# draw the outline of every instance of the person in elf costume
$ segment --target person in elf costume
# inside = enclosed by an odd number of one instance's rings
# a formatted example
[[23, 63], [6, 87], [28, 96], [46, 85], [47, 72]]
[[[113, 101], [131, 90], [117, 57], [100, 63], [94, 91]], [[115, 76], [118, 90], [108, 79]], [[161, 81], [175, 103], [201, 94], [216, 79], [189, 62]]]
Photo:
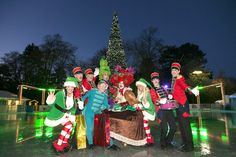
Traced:
[[[160, 120], [160, 126], [161, 130], [160, 137], [160, 141], [161, 149], [172, 148], [174, 147], [172, 143], [176, 129], [175, 117], [174, 116], [173, 111], [172, 109], [166, 110], [160, 107], [157, 111], [158, 117]], [[153, 94], [152, 92], [152, 96], [153, 102], [159, 106], [161, 106], [167, 103], [168, 97], [168, 93], [166, 89], [160, 85], [159, 73], [155, 72], [154, 71], [151, 75], [151, 80], [154, 86], [154, 92]], [[153, 95], [154, 94], [154, 96]]]
[[73, 94], [75, 88], [78, 87], [78, 83], [74, 77], [67, 77], [66, 82], [65, 80], [64, 85], [65, 89], [58, 92], [54, 96], [54, 92], [50, 92], [47, 98], [46, 103], [51, 106], [50, 112], [49, 113], [44, 122], [46, 126], [53, 127], [60, 125], [60, 124], [63, 125], [63, 128], [58, 139], [53, 142], [53, 148], [54, 148], [56, 152], [63, 152], [70, 147], [68, 141], [70, 137], [73, 125], [75, 121], [75, 117], [76, 107], [77, 104]]
[[150, 92], [149, 88], [153, 88], [152, 87], [145, 79], [141, 78], [136, 82], [137, 89], [138, 87], [138, 92], [137, 97], [140, 103], [141, 104], [136, 105], [136, 107], [142, 111], [144, 118], [143, 116], [143, 121], [144, 129], [146, 133], [146, 136], [147, 144], [150, 145], [154, 144], [154, 139], [152, 135], [151, 136], [150, 128], [148, 124], [148, 121], [154, 121], [156, 116], [156, 111], [155, 106], [153, 103]]
[[113, 100], [115, 103], [114, 108], [113, 106], [113, 111], [123, 111], [127, 110], [134, 111], [136, 110], [134, 106], [133, 108], [133, 105], [138, 103], [138, 101], [135, 95], [132, 91], [132, 90], [129, 86], [134, 80], [134, 70], [131, 68], [123, 69], [122, 67], [118, 66], [117, 66], [115, 70], [116, 71], [111, 77], [110, 81], [111, 83], [114, 87], [113, 89], [110, 89], [110, 91], [113, 95]]
[[[83, 102], [84, 101], [88, 98], [88, 102], [85, 106], [83, 112], [82, 112], [85, 117], [86, 127], [86, 133], [89, 147], [88, 145], [89, 150], [94, 148], [93, 138], [94, 124], [94, 120], [95, 114], [100, 114], [106, 109], [108, 109], [108, 100], [106, 92], [108, 86], [106, 82], [107, 81], [102, 80], [98, 82], [97, 88], [91, 90], [86, 93], [82, 98]], [[112, 140], [110, 140], [110, 148], [115, 150], [119, 149], [114, 145]]]
[[195, 95], [196, 97], [199, 93], [197, 87], [193, 89], [190, 88], [185, 82], [185, 81], [184, 77], [180, 74], [180, 70], [181, 66], [179, 63], [175, 62], [176, 63], [172, 63], [171, 67], [172, 81], [172, 94], [168, 96], [170, 99], [174, 98], [172, 99], [176, 100], [179, 105], [179, 106], [176, 111], [177, 113], [178, 121], [182, 139], [182, 143], [183, 142], [179, 149], [180, 150], [185, 152], [192, 151], [194, 148], [192, 133], [190, 123], [190, 115], [189, 104], [186, 96], [185, 91], [187, 91]]
[[86, 78], [82, 80], [82, 83], [83, 91], [86, 92], [94, 88], [96, 88], [96, 83], [95, 85], [96, 78], [99, 74], [99, 69], [97, 68], [95, 68], [94, 74], [92, 70], [93, 69], [88, 68], [90, 69], [86, 69], [84, 73], [85, 73], [85, 76]]

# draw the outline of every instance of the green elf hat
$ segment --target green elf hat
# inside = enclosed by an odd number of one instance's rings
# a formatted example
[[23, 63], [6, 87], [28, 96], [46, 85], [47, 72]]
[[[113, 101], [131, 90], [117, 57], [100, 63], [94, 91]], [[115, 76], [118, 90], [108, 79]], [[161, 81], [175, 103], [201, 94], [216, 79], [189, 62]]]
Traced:
[[108, 65], [108, 61], [106, 60], [104, 56], [100, 59], [99, 75], [99, 80], [102, 80], [102, 78], [105, 73], [109, 76], [111, 75], [110, 67]]
[[77, 78], [71, 77], [67, 77], [65, 82], [64, 83], [64, 87], [68, 86], [77, 87], [78, 87], [78, 83], [76, 79]]
[[144, 79], [142, 78], [141, 78], [137, 81], [136, 82], [136, 86], [138, 85], [142, 85], [142, 86], [146, 87], [150, 86], [148, 87], [152, 88], [151, 84]]

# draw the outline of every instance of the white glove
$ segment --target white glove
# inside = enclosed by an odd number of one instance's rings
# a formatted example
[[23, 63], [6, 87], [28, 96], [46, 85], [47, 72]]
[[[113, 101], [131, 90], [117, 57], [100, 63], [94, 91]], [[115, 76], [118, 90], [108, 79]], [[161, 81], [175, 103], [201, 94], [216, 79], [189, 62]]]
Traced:
[[172, 94], [168, 94], [168, 99], [173, 99], [173, 95]]
[[167, 100], [166, 98], [161, 98], [163, 99], [160, 99], [159, 103], [162, 104], [166, 104]]
[[99, 75], [99, 68], [95, 68], [94, 74], [94, 78], [95, 77]]
[[199, 92], [198, 87], [193, 88], [191, 91], [195, 96], [197, 96], [199, 95]]
[[48, 94], [48, 96], [46, 100], [46, 102], [49, 106], [50, 105], [54, 103], [56, 99], [55, 92], [54, 91], [50, 91]]
[[134, 107], [137, 108], [137, 107], [141, 109], [143, 108], [142, 104], [134, 104]]
[[82, 101], [78, 101], [78, 106], [81, 111], [84, 107], [84, 102]]

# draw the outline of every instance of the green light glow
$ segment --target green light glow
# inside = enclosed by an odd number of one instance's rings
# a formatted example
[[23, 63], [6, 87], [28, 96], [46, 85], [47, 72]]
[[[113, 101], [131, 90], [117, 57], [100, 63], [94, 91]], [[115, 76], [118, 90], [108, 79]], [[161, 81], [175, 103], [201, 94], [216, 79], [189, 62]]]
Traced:
[[35, 128], [38, 128], [44, 126], [44, 119], [36, 119], [35, 124]]
[[197, 86], [197, 89], [200, 90], [204, 88], [205, 87], [199, 86]]
[[192, 131], [193, 136], [194, 135], [197, 135], [198, 133], [198, 129], [195, 127], [191, 127]]
[[45, 117], [46, 116], [50, 113], [48, 112], [37, 112], [33, 113], [34, 115], [41, 116]]
[[53, 133], [53, 128], [49, 127], [46, 128], [45, 136], [48, 137], [52, 137]]
[[35, 132], [35, 137], [42, 137], [43, 133], [43, 128], [38, 128], [40, 129], [36, 129]]
[[206, 136], [207, 138], [208, 134], [207, 129], [205, 128], [201, 128], [199, 129], [200, 131], [200, 135], [202, 136]]
[[195, 126], [196, 125], [191, 123], [191, 126], [193, 138], [195, 141], [198, 140], [199, 137], [201, 141], [205, 141], [208, 140], [208, 132], [206, 128], [199, 128]]
[[55, 89], [46, 89], [50, 92], [55, 92], [57, 90]]
[[36, 88], [41, 91], [45, 91], [47, 89], [41, 88]]
[[20, 143], [23, 139], [23, 137], [19, 137], [18, 140]]
[[221, 137], [222, 142], [224, 143], [228, 143], [229, 139], [225, 134], [222, 134]]

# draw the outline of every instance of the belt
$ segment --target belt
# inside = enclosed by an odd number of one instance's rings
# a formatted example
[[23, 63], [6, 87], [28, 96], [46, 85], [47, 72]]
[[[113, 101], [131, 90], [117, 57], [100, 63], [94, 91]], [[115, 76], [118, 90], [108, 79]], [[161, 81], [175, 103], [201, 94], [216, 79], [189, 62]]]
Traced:
[[55, 107], [60, 111], [64, 113], [66, 113], [70, 110], [67, 110], [56, 104], [55, 103]]

